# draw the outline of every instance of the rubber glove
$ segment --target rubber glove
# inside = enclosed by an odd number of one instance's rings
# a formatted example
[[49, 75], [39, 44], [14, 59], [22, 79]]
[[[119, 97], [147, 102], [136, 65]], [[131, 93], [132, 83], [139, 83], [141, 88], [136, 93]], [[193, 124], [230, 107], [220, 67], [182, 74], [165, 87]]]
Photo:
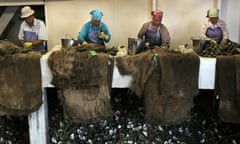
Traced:
[[227, 39], [222, 39], [221, 43], [219, 44], [219, 48], [222, 50], [226, 49], [228, 46], [229, 40]]
[[222, 42], [221, 40], [220, 45], [222, 45], [223, 46], [228, 44], [229, 42], [229, 40], [227, 39], [222, 39]]
[[149, 47], [150, 43], [148, 42], [146, 42], [145, 45], [147, 47]]
[[215, 39], [210, 39], [210, 42], [216, 44], [217, 44], [217, 41], [213, 40]]
[[24, 42], [23, 46], [25, 47], [23, 48], [28, 48], [32, 47], [32, 42]]
[[81, 44], [84, 45], [89, 44], [85, 41]]
[[100, 32], [99, 37], [100, 39], [107, 40], [108, 38], [108, 34], [107, 36], [104, 32]]

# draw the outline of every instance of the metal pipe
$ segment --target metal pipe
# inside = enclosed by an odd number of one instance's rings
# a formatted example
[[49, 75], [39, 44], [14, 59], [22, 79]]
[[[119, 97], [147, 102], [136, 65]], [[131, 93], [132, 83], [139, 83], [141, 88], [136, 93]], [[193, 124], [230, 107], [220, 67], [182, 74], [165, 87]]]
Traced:
[[152, 0], [152, 11], [153, 11], [157, 10], [158, 4], [158, 0]]

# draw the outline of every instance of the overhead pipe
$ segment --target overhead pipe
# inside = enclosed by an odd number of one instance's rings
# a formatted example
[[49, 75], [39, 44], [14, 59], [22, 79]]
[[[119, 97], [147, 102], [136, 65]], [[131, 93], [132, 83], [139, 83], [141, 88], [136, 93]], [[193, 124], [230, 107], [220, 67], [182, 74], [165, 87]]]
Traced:
[[152, 0], [152, 11], [153, 11], [157, 10], [158, 4], [158, 0]]

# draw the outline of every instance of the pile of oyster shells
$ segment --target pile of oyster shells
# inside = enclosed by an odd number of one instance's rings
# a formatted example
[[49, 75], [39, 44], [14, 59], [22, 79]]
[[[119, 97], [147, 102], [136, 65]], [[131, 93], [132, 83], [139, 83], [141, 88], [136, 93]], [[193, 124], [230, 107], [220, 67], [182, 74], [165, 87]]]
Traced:
[[96, 122], [87, 122], [75, 124], [65, 121], [63, 117], [62, 109], [60, 108], [56, 109], [53, 115], [50, 114], [49, 121], [50, 126], [49, 133], [49, 143], [54, 144], [73, 144], [77, 143], [92, 144], [137, 144], [191, 144], [195, 143], [204, 144], [216, 143], [229, 144], [236, 144], [240, 142], [240, 131], [238, 131], [239, 125], [233, 125], [224, 123], [219, 120], [216, 115], [208, 115], [198, 110], [198, 108], [193, 108], [192, 116], [191, 120], [176, 125], [166, 126], [159, 124], [149, 124], [144, 119], [144, 109], [142, 105], [142, 100], [137, 97], [125, 98], [127, 97], [126, 93], [121, 93], [111, 99], [114, 113], [113, 119], [109, 120], [104, 119]]

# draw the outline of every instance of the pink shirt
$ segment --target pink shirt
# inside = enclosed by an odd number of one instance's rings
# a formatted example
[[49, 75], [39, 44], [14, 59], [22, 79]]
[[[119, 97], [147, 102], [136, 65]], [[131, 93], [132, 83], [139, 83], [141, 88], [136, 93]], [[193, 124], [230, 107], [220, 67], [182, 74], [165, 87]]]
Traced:
[[[170, 36], [169, 32], [167, 28], [164, 24], [160, 24], [160, 30], [159, 30], [161, 34], [162, 41], [162, 45], [170, 45]], [[138, 38], [140, 39], [144, 39], [144, 36], [147, 31], [149, 28], [152, 22], [151, 20], [150, 22], [144, 23], [138, 34]]]

